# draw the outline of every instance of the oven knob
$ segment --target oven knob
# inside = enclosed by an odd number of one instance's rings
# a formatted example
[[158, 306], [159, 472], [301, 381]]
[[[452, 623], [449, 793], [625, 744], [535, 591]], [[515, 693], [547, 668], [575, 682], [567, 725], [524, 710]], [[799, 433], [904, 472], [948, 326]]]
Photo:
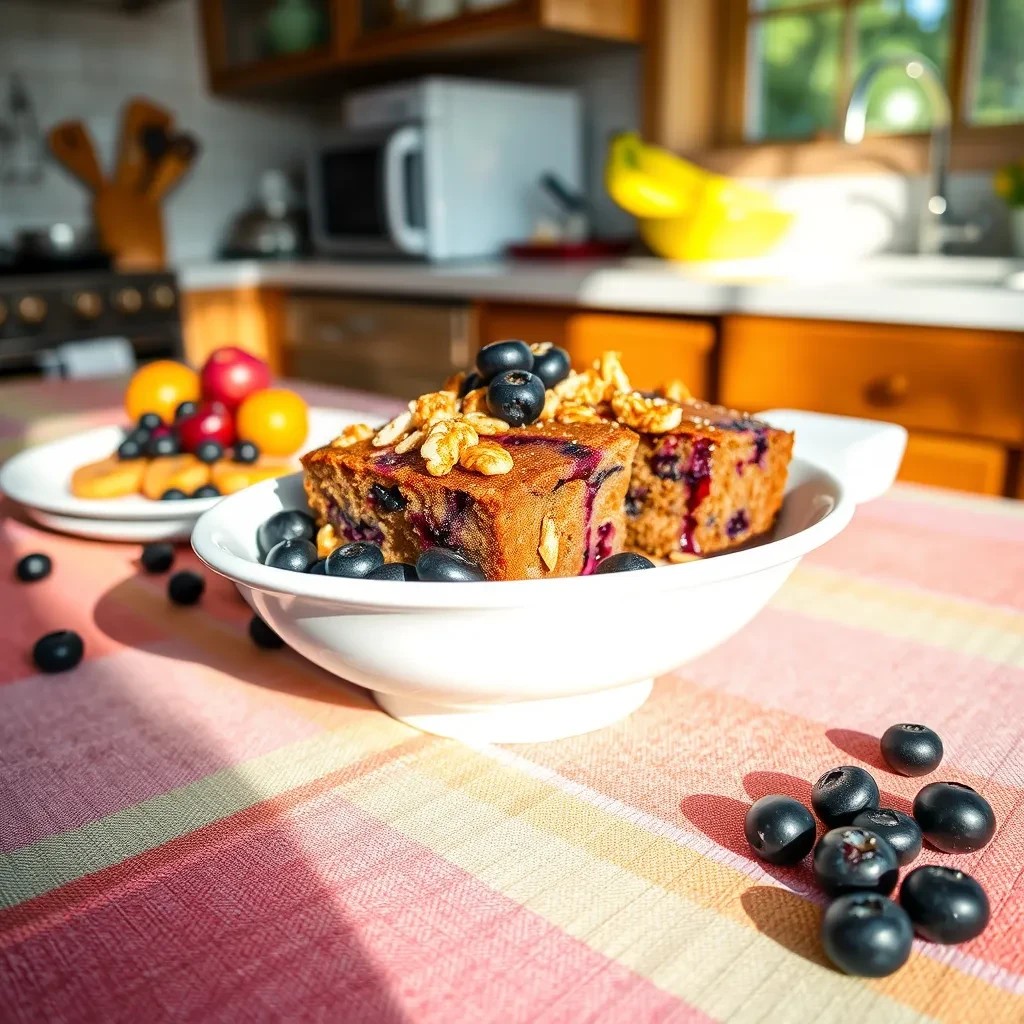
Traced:
[[123, 314], [130, 315], [138, 313], [142, 307], [143, 299], [141, 292], [137, 288], [131, 287], [127, 287], [118, 290], [114, 295], [113, 301], [117, 310]]
[[76, 315], [83, 320], [96, 320], [103, 311], [103, 301], [100, 295], [93, 291], [83, 291], [74, 294], [72, 301], [72, 306]]
[[8, 306], [5, 300], [0, 299], [0, 328], [7, 322], [9, 311]]
[[170, 285], [164, 284], [154, 285], [150, 290], [149, 297], [152, 306], [159, 310], [167, 311], [173, 308], [175, 304], [175, 294], [174, 290]]
[[17, 306], [17, 315], [24, 324], [35, 325], [42, 323], [47, 314], [47, 304], [42, 298], [32, 295], [26, 295], [19, 300]]

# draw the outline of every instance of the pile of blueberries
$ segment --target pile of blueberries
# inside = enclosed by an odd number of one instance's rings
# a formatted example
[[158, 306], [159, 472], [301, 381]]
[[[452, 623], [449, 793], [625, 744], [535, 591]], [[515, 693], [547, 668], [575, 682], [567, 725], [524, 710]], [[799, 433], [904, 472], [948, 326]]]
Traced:
[[[811, 812], [799, 801], [783, 795], [764, 796], [751, 806], [745, 818], [745, 835], [755, 855], [773, 864], [794, 865], [814, 849], [813, 868], [817, 882], [832, 901], [823, 916], [821, 936], [825, 952], [835, 966], [852, 976], [881, 977], [895, 972], [908, 960], [914, 933], [934, 943], [955, 944], [973, 939], [983, 931], [989, 919], [989, 901], [979, 882], [966, 873], [940, 864], [915, 867], [904, 877], [897, 902], [888, 898], [898, 884], [899, 868], [912, 862], [922, 850], [922, 840], [946, 853], [974, 852], [987, 844], [997, 830], [991, 805], [971, 787], [950, 781], [926, 784], [914, 800], [911, 817], [898, 810], [880, 808], [880, 790], [870, 774], [858, 766], [842, 766], [824, 773], [811, 789], [813, 811], [829, 829], [815, 846], [816, 824]], [[937, 769], [943, 755], [943, 743], [933, 730], [917, 724], [896, 724], [885, 731], [880, 742], [882, 757], [894, 772], [916, 778]]]
[[[198, 404], [187, 400], [176, 407], [174, 424], [167, 426], [157, 413], [144, 413], [128, 432], [117, 449], [117, 457], [122, 460], [132, 460], [144, 457], [155, 458], [175, 456], [183, 451], [182, 425], [187, 423], [189, 431], [197, 420]], [[219, 441], [208, 437], [204, 439], [197, 438], [193, 444], [190, 438], [188, 446], [200, 461], [211, 465], [225, 457], [225, 446]], [[207, 484], [188, 494], [178, 488], [170, 488], [161, 495], [161, 500], [176, 500], [218, 497], [221, 491], [212, 484]], [[248, 464], [256, 462], [260, 453], [256, 445], [247, 441], [239, 441], [231, 447], [232, 459], [237, 463]], [[198, 421], [200, 429], [206, 426], [202, 421]]]
[[475, 370], [465, 376], [460, 391], [460, 397], [478, 388], [487, 386], [487, 405], [491, 414], [516, 428], [536, 422], [544, 407], [547, 389], [553, 387], [568, 376], [570, 369], [569, 354], [563, 349], [553, 345], [535, 354], [526, 343], [518, 340], [507, 340], [492, 343], [480, 349], [477, 355]]

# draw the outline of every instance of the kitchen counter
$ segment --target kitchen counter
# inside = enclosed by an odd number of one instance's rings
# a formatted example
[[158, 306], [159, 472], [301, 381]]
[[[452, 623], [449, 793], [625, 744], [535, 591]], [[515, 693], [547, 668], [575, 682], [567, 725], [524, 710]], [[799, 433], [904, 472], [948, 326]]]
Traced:
[[703, 267], [684, 266], [646, 257], [603, 263], [512, 263], [497, 261], [438, 266], [404, 263], [380, 263], [243, 261], [185, 265], [179, 268], [181, 286], [186, 292], [260, 286], [299, 290], [476, 300], [494, 300], [576, 305], [612, 310], [713, 316], [737, 314], [1024, 331], [1024, 260], [945, 257], [934, 258], [890, 256], [845, 265], [831, 260], [825, 265], [781, 265], [763, 261]]

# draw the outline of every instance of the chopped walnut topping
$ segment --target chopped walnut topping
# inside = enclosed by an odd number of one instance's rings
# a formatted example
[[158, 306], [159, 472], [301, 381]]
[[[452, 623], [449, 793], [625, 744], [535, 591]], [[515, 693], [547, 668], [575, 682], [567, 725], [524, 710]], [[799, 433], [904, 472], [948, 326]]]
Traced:
[[598, 423], [603, 422], [602, 418], [593, 406], [580, 401], [564, 400], [559, 404], [555, 413], [555, 420], [560, 424]]
[[558, 395], [554, 390], [548, 389], [545, 396], [545, 404], [538, 418], [541, 421], [549, 421], [555, 419], [561, 400]]
[[357, 423], [346, 426], [336, 438], [330, 443], [330, 447], [341, 448], [346, 448], [373, 436], [374, 432], [372, 427], [364, 423]]
[[468, 392], [463, 398], [461, 402], [461, 410], [463, 414], [471, 414], [476, 413], [485, 414], [489, 414], [489, 408], [487, 404], [487, 387], [481, 387]]
[[433, 476], [444, 476], [451, 472], [460, 459], [461, 454], [464, 450], [477, 444], [479, 439], [475, 430], [467, 421], [450, 419], [435, 423], [431, 428], [420, 450], [425, 462], [428, 473]]
[[549, 516], [544, 516], [541, 526], [540, 542], [538, 548], [538, 552], [543, 562], [549, 571], [553, 571], [557, 564], [559, 548], [559, 541], [554, 520]]
[[326, 524], [318, 530], [316, 538], [316, 543], [318, 558], [326, 558], [328, 555], [342, 544], [342, 540], [337, 537], [334, 527], [330, 524]]
[[572, 373], [564, 380], [555, 385], [554, 392], [560, 399], [595, 406], [603, 400], [608, 385], [595, 370], [589, 370], [582, 373]]
[[409, 431], [412, 421], [412, 413], [407, 411], [401, 413], [382, 427], [373, 440], [373, 447], [383, 447], [393, 444]]
[[412, 415], [412, 426], [428, 429], [437, 423], [454, 418], [457, 414], [457, 399], [454, 393], [447, 391], [441, 391], [425, 394], [408, 404]]
[[420, 447], [427, 435], [423, 430], [418, 429], [408, 434], [404, 438], [395, 444], [395, 452], [398, 454], [404, 454]]
[[465, 371], [460, 371], [447, 378], [441, 390], [447, 392], [452, 392], [457, 396], [467, 375]]
[[492, 436], [505, 433], [511, 429], [509, 424], [505, 421], [482, 413], [468, 413], [461, 418], [473, 427], [480, 436]]
[[533, 343], [529, 346], [531, 351], [534, 356], [542, 355], [548, 352], [554, 347], [552, 342], [540, 342], [538, 343]]
[[614, 351], [605, 351], [595, 365], [602, 379], [609, 386], [604, 395], [604, 400], [610, 400], [613, 394], [632, 391], [632, 385], [621, 364], [621, 353]]
[[611, 399], [612, 410], [619, 421], [624, 425], [645, 433], [665, 433], [678, 427], [682, 420], [682, 410], [680, 406], [661, 398], [648, 398], [636, 392], [616, 395]]
[[477, 472], [485, 476], [506, 475], [513, 467], [513, 460], [511, 454], [495, 441], [481, 440], [476, 444], [461, 450], [459, 458], [459, 462], [462, 467], [470, 471]]
[[661, 390], [665, 397], [670, 400], [678, 402], [685, 402], [692, 399], [692, 394], [684, 382], [680, 378], [675, 378], [667, 382]]

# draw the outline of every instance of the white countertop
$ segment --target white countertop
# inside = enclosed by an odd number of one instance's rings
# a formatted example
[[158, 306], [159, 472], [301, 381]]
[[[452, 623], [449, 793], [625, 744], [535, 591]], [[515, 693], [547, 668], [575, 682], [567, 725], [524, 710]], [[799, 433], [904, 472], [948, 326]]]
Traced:
[[674, 314], [714, 315], [739, 314], [1024, 331], [1024, 260], [964, 257], [883, 256], [857, 263], [779, 266], [766, 263], [688, 266], [646, 257], [606, 263], [531, 263], [479, 262], [455, 265], [312, 261], [245, 261], [182, 265], [178, 270], [182, 290], [198, 291], [263, 285], [291, 290], [470, 300], [483, 299], [575, 305], [611, 310]]

